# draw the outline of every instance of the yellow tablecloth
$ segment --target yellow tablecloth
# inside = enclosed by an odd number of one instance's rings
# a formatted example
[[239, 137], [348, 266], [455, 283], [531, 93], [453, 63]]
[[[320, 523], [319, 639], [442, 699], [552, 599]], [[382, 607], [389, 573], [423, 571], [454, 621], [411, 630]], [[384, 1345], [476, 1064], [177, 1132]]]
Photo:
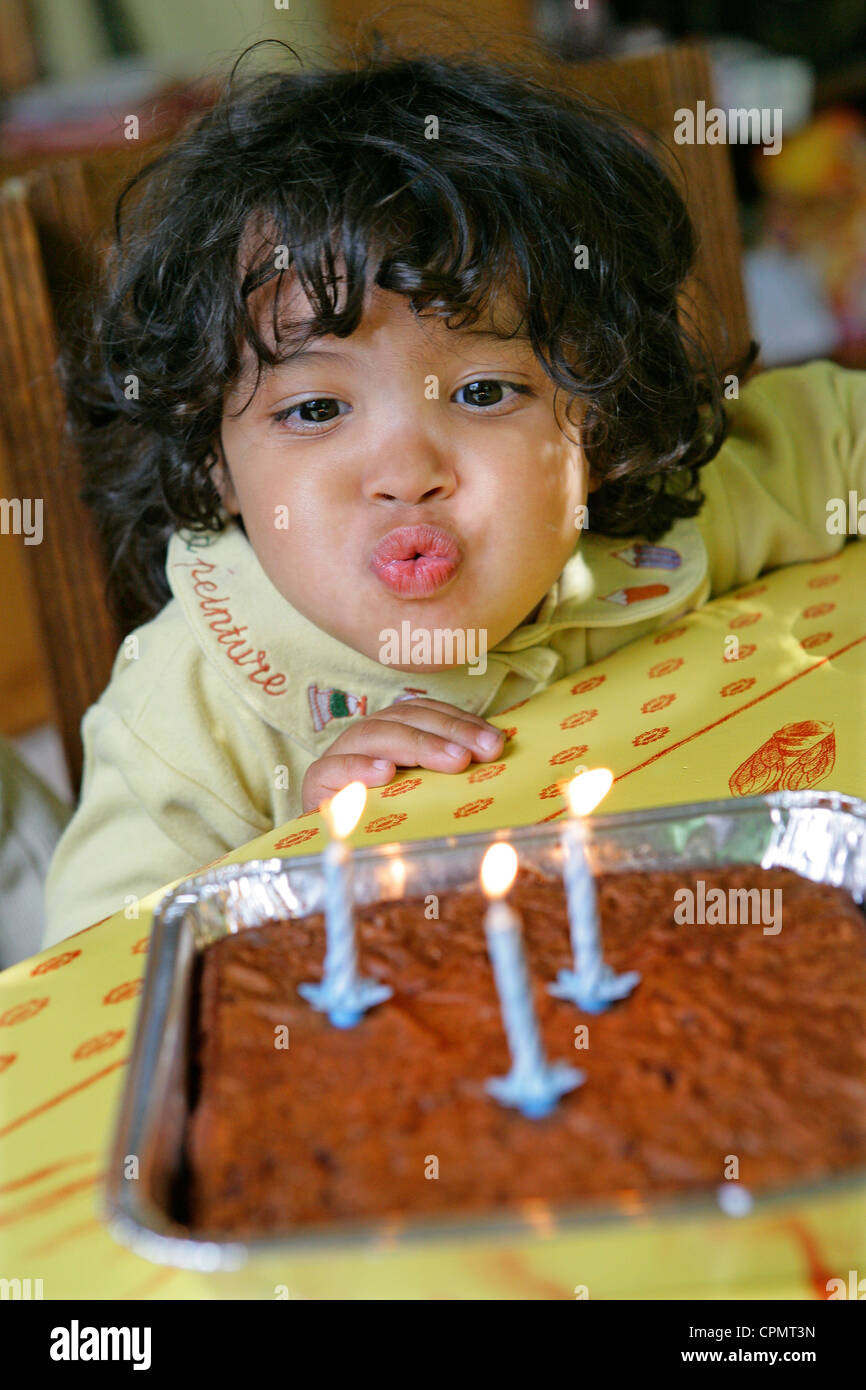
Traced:
[[[538, 822], [562, 813], [558, 785], [580, 765], [612, 767], [616, 779], [602, 809], [608, 812], [763, 792], [785, 787], [836, 789], [866, 799], [866, 544], [851, 543], [837, 558], [777, 571], [562, 681], [493, 720], [511, 733], [502, 761], [454, 776], [404, 769], [390, 786], [371, 792], [354, 844], [407, 839]], [[116, 1106], [123, 1083], [146, 958], [151, 912], [164, 889], [143, 900], [137, 920], [119, 914], [0, 974], [0, 1278], [41, 1279], [44, 1298], [195, 1298], [224, 1296], [220, 1278], [155, 1266], [114, 1243], [100, 1220], [97, 1203]], [[818, 1297], [827, 1277], [848, 1271], [822, 1266], [821, 1239], [848, 1232], [850, 1257], [866, 1269], [866, 1225], [862, 1192], [823, 1214], [820, 1202], [795, 1215], [754, 1224], [755, 1250], [780, 1241], [788, 1253], [783, 1279], [738, 1286], [742, 1297]], [[548, 1263], [479, 1260], [467, 1245], [430, 1248], [417, 1263], [420, 1290], [429, 1296], [574, 1297], [575, 1269]], [[308, 813], [223, 857], [226, 861], [317, 852], [326, 840], [320, 815]], [[663, 1259], [667, 1236], [651, 1224], [622, 1230], [611, 1245], [607, 1293], [629, 1288], [621, 1274], [630, 1263]], [[357, 1296], [400, 1295], [387, 1250], [367, 1257]], [[326, 1295], [336, 1286], [339, 1256], [310, 1261], [304, 1291]], [[251, 1282], [246, 1297], [274, 1297], [274, 1290]]]

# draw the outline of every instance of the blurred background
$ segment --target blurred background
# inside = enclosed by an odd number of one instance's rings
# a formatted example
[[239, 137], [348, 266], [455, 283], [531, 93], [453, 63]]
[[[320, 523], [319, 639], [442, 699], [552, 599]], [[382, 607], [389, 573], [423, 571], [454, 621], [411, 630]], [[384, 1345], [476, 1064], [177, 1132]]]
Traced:
[[[850, 365], [866, 366], [866, 9], [861, 0], [784, 0], [767, 4], [723, 0], [474, 0], [467, 17], [472, 39], [489, 32], [521, 49], [532, 39], [568, 63], [647, 51], [675, 41], [700, 38], [711, 50], [717, 106], [782, 108], [784, 140], [781, 152], [769, 157], [753, 146], [732, 146], [744, 247], [744, 269], [753, 327], [765, 367], [827, 355]], [[135, 114], [143, 143], [168, 135], [193, 111], [212, 101], [219, 80], [240, 50], [259, 39], [283, 38], [308, 65], [328, 57], [329, 45], [350, 36], [360, 22], [442, 48], [458, 47], [467, 12], [452, 4], [387, 4], [375, 0], [0, 0], [0, 180], [13, 179], [44, 162], [123, 145], [125, 121]], [[0, 585], [6, 620], [0, 626], [0, 735], [12, 740], [24, 759], [68, 802], [72, 798], [51, 711], [18, 536], [1, 536]], [[0, 475], [0, 497], [8, 486]]]

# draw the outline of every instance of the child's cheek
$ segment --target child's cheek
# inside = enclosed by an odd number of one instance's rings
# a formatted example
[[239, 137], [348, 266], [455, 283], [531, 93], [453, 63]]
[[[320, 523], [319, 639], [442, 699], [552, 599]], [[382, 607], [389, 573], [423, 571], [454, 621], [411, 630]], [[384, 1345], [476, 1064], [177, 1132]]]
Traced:
[[581, 450], [573, 445], [561, 445], [546, 451], [540, 471], [540, 501], [547, 528], [557, 534], [565, 545], [570, 540], [573, 545], [577, 533], [585, 522], [585, 511], [587, 499], [587, 470]]

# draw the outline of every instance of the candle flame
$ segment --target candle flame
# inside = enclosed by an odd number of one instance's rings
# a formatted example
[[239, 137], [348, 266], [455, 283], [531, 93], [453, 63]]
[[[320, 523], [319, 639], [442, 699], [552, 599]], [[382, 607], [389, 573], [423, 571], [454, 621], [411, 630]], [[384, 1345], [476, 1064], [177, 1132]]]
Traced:
[[581, 773], [570, 781], [565, 788], [566, 797], [569, 803], [572, 815], [577, 816], [588, 815], [608, 793], [613, 782], [613, 774], [608, 768], [598, 768]]
[[481, 868], [481, 883], [486, 896], [494, 898], [502, 898], [509, 890], [517, 873], [518, 863], [517, 854], [511, 845], [504, 843], [496, 843], [485, 852]]
[[342, 788], [323, 809], [332, 837], [342, 840], [352, 833], [362, 815], [366, 803], [367, 791], [365, 784], [359, 781], [354, 781]]
[[391, 880], [397, 895], [402, 897], [404, 892], [407, 876], [407, 868], [404, 860], [398, 857], [389, 861], [388, 867]]

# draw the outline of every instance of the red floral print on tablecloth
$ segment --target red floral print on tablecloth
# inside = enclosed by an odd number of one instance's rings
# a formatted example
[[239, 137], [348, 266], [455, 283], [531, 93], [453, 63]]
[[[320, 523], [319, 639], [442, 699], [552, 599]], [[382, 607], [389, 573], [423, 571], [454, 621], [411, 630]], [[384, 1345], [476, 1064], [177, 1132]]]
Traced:
[[730, 777], [729, 786], [732, 794], [738, 796], [762, 795], [772, 791], [807, 789], [814, 786], [831, 772], [835, 764], [835, 738], [833, 724], [825, 721], [805, 720], [786, 725], [774, 731], [758, 749], [737, 767]]
[[559, 765], [580, 759], [588, 750], [589, 745], [580, 745], [558, 751], [548, 759], [550, 765]]
[[392, 829], [407, 819], [408, 813], [402, 812], [398, 813], [394, 813], [376, 818], [363, 827], [365, 831], [371, 833], [376, 833]]
[[641, 712], [646, 714], [659, 711], [660, 710], [666, 708], [676, 700], [677, 696], [673, 693], [669, 693], [652, 698], [641, 705]]
[[414, 778], [407, 778], [389, 785], [381, 789], [381, 795], [384, 797], [393, 797], [414, 790], [422, 784], [422, 780], [419, 776]]
[[551, 784], [543, 788], [538, 794], [540, 799], [549, 799], [555, 797], [564, 797], [564, 789], [569, 779], [563, 781]]
[[669, 727], [663, 726], [644, 731], [633, 738], [632, 742], [634, 746], [643, 746], [661, 739], [670, 732]]
[[756, 677], [748, 677], [726, 684], [719, 692], [722, 697], [731, 697], [749, 690], [756, 682]]
[[138, 996], [141, 992], [143, 987], [143, 981], [140, 977], [134, 980], [124, 982], [114, 987], [106, 993], [102, 1000], [103, 1005], [119, 1003]]
[[815, 619], [831, 612], [836, 608], [835, 602], [824, 602], [812, 605], [803, 610], [801, 616], [806, 619]]
[[82, 954], [80, 949], [69, 950], [38, 963], [30, 972], [31, 976], [46, 974], [63, 967]]
[[502, 730], [506, 741], [513, 739], [517, 735], [518, 731], [517, 726], [511, 726]]
[[316, 837], [320, 832], [318, 827], [309, 827], [291, 833], [277, 841], [273, 847], [276, 850], [287, 848], [297, 844], [304, 843]]
[[604, 683], [607, 679], [606, 675], [602, 674], [581, 680], [571, 687], [570, 694], [574, 695], [587, 693], [596, 689]]
[[149, 937], [145, 936], [136, 941], [131, 948], [131, 953], [138, 954], [147, 953], [149, 946]]
[[763, 615], [760, 611], [752, 613], [744, 613], [737, 615], [731, 619], [729, 624], [730, 628], [734, 630], [750, 626], [761, 619]]
[[757, 645], [752, 643], [747, 643], [738, 646], [737, 653], [732, 653], [724, 652], [722, 656], [723, 663], [731, 664], [746, 659], [754, 654], [757, 649]]
[[819, 632], [807, 636], [801, 639], [801, 645], [804, 649], [809, 650], [824, 645], [833, 639], [833, 632]]
[[461, 818], [480, 813], [494, 803], [494, 797], [488, 797], [464, 804], [453, 812], [453, 816], [457, 818]]
[[648, 677], [654, 679], [669, 675], [681, 668], [684, 664], [684, 658], [680, 657], [675, 657], [658, 663], [651, 667], [647, 673]]
[[838, 581], [839, 577], [839, 573], [835, 573], [815, 577], [807, 582], [810, 589], [820, 589], [831, 585]]
[[50, 1003], [49, 996], [31, 999], [14, 1005], [0, 1015], [0, 1026], [13, 1026], [19, 1023], [24, 1022], [32, 1018], [42, 1011]]
[[506, 770], [506, 763], [499, 763], [481, 766], [468, 775], [467, 780], [470, 783], [475, 783], [493, 778], [498, 776]]
[[654, 637], [653, 641], [655, 645], [663, 644], [676, 639], [684, 634], [688, 630], [686, 626], [679, 626], [663, 630]]
[[17, 1058], [18, 1054], [11, 1053], [0, 1055], [0, 1073], [1, 1073], [11, 1066]]
[[94, 1036], [82, 1042], [76, 1049], [72, 1055], [72, 1060], [84, 1060], [115, 1045], [125, 1034], [125, 1029], [110, 1030]]
[[740, 591], [735, 597], [739, 600], [756, 597], [766, 592], [767, 587], [766, 584], [760, 584]]
[[560, 728], [564, 730], [580, 726], [589, 723], [598, 716], [598, 709], [584, 709], [567, 716], [560, 722]]

